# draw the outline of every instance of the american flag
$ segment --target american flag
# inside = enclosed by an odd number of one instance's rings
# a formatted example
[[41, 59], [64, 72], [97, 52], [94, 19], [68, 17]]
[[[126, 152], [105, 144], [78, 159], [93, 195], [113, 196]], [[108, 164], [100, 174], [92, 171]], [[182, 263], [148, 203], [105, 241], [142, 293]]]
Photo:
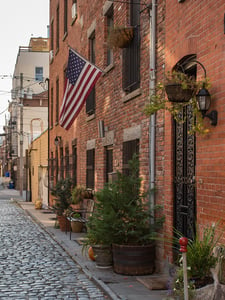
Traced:
[[70, 49], [69, 52], [68, 64], [66, 74], [66, 79], [65, 90], [64, 94], [63, 101], [60, 112], [60, 126], [67, 130], [69, 129], [78, 115], [84, 104], [87, 98], [101, 74], [103, 72], [92, 64], [84, 59], [78, 54], [74, 50]]

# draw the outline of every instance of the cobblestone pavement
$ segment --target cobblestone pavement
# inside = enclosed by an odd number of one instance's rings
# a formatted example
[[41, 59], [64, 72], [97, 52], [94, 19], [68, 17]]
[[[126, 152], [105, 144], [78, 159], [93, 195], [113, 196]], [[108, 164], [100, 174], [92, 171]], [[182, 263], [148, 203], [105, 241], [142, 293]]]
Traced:
[[0, 200], [0, 299], [24, 299], [35, 300], [42, 299], [46, 300], [61, 299], [76, 299], [81, 300], [96, 299], [98, 300], [107, 298], [96, 284], [90, 280], [63, 249], [40, 227], [28, 216], [25, 213], [16, 203], [10, 200]]

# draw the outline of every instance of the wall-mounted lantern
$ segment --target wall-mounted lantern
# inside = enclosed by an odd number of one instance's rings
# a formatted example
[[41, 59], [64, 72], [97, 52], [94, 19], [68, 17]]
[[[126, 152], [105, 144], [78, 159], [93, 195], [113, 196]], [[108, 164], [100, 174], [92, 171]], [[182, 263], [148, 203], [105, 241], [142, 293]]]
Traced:
[[54, 143], [57, 148], [61, 140], [61, 136], [56, 136], [54, 140]]
[[[205, 87], [204, 82], [203, 85], [201, 89], [198, 92], [196, 96], [197, 103], [199, 111], [202, 113], [202, 117], [208, 117], [211, 121], [211, 125], [216, 126], [217, 124], [217, 116], [218, 114], [216, 110], [211, 111], [210, 113], [206, 114], [210, 107], [211, 101], [211, 97], [209, 92]], [[205, 77], [206, 79], [206, 70], [204, 66], [199, 61], [195, 60], [195, 62], [199, 64], [203, 69], [204, 71]]]

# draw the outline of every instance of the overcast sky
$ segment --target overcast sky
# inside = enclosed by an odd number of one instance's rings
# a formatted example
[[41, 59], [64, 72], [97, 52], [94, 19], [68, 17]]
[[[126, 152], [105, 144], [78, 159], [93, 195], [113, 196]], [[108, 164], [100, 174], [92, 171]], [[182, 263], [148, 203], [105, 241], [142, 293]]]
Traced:
[[3, 133], [3, 127], [5, 124], [5, 118], [8, 114], [7, 110], [8, 104], [8, 100], [11, 100], [12, 77], [19, 48], [19, 46], [28, 46], [31, 37], [42, 37], [46, 38], [48, 33], [47, 28], [49, 24], [49, 0], [21, 0], [19, 1], [15, 0], [11, 1], [7, 0], [8, 1], [0, 1], [0, 26], [1, 30], [0, 41], [0, 133]]

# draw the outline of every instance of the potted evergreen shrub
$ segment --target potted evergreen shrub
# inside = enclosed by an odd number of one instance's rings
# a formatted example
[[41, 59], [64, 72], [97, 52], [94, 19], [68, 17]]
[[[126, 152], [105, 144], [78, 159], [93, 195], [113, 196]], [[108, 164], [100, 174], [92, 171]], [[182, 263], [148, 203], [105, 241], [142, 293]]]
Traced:
[[164, 217], [160, 213], [161, 207], [155, 206], [153, 210], [158, 213], [154, 215], [146, 200], [146, 193], [141, 193], [141, 179], [138, 175], [139, 164], [136, 156], [130, 163], [130, 174], [126, 175], [118, 172], [117, 180], [113, 184], [108, 184], [100, 191], [96, 193], [96, 204], [94, 213], [88, 223], [88, 232], [87, 230], [88, 239], [94, 243], [112, 245], [113, 263], [114, 271], [121, 274], [134, 275], [139, 275], [150, 274], [154, 271], [155, 253], [155, 244], [154, 239], [158, 230], [163, 226]]
[[95, 262], [98, 267], [112, 267], [112, 252], [111, 248], [112, 240], [112, 236], [111, 232], [114, 215], [112, 214], [111, 203], [111, 196], [108, 189], [108, 186], [105, 186], [103, 189], [95, 193], [95, 206], [93, 214], [90, 216], [86, 225], [87, 227], [87, 233], [86, 238], [85, 247], [91, 246], [94, 252]]
[[71, 197], [72, 181], [68, 178], [64, 179], [60, 179], [56, 184], [51, 190], [51, 194], [55, 197], [54, 199], [54, 203], [53, 207], [57, 216], [60, 228], [63, 232], [69, 229], [70, 223], [64, 214], [65, 211], [70, 207], [71, 203]]

